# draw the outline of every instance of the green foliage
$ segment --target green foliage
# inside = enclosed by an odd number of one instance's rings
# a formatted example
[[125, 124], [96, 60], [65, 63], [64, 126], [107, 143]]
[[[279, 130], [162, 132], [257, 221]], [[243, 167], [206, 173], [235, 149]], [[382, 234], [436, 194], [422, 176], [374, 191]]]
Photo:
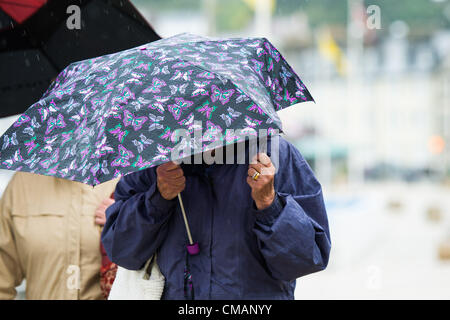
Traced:
[[247, 26], [253, 19], [253, 13], [249, 6], [242, 0], [229, 0], [223, 1], [217, 0], [216, 17], [216, 22], [217, 30], [222, 31], [228, 31], [241, 30]]
[[[381, 32], [387, 32], [391, 23], [397, 20], [404, 20], [409, 26], [411, 36], [425, 36], [439, 28], [450, 28], [450, 20], [444, 16], [444, 8], [450, 5], [450, 1], [437, 2], [430, 0], [362, 0], [366, 7], [370, 5], [378, 5], [381, 10], [382, 28]], [[347, 0], [274, 0], [276, 4], [275, 16], [287, 16], [299, 11], [305, 12], [312, 27], [317, 27], [323, 25], [329, 25], [346, 27], [347, 21]], [[217, 29], [223, 31], [243, 30], [253, 20], [253, 10], [242, 0], [216, 0], [215, 16]], [[148, 7], [160, 11], [176, 11], [189, 10], [198, 11], [202, 10], [206, 0], [131, 0], [137, 7]]]
[[448, 20], [443, 13], [445, 6], [450, 5], [449, 1], [441, 2], [434, 2], [430, 0], [398, 0], [394, 1], [388, 0], [365, 0], [366, 5], [377, 4], [381, 10], [381, 15], [382, 25], [387, 26], [392, 22], [397, 20], [401, 20], [406, 22], [410, 28], [412, 35], [425, 35], [434, 29], [449, 27]]
[[202, 2], [204, 1], [198, 0], [130, 0], [136, 7], [147, 7], [162, 11], [190, 10], [201, 10]]
[[[443, 13], [446, 6], [450, 6], [450, 1], [437, 2], [429, 0], [364, 0], [363, 2], [367, 8], [370, 5], [378, 5], [381, 10], [381, 16], [383, 29], [389, 29], [387, 28], [393, 21], [400, 20], [405, 21], [409, 26], [411, 30], [411, 34], [416, 35], [426, 34], [438, 28], [450, 28], [450, 23]], [[277, 0], [275, 15], [286, 15], [298, 11], [304, 11], [307, 15], [310, 22], [313, 27], [323, 25], [346, 25], [347, 21], [347, 7], [348, 1], [344, 0]]]
[[340, 24], [346, 24], [347, 18], [347, 1], [343, 0], [277, 0], [275, 14], [278, 15], [287, 15], [298, 11], [302, 11], [306, 13], [310, 22], [313, 27], [325, 24], [333, 25]]

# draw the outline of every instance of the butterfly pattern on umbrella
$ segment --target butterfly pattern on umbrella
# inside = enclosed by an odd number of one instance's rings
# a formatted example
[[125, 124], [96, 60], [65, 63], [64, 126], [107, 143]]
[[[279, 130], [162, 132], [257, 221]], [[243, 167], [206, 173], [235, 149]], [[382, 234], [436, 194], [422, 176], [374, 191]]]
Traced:
[[[188, 34], [181, 34], [117, 53], [73, 63], [61, 72], [39, 101], [32, 105], [4, 134], [0, 154], [0, 167], [12, 170], [19, 170], [60, 177], [94, 185], [131, 172], [158, 165], [170, 159], [171, 153], [178, 143], [203, 151], [208, 150], [212, 145], [233, 143], [242, 139], [228, 129], [239, 129], [251, 136], [255, 136], [258, 129], [266, 129], [273, 133], [282, 126], [276, 111], [296, 103], [313, 100], [303, 83], [273, 45], [266, 38], [246, 38], [210, 39]], [[178, 141], [177, 129], [184, 129], [191, 134], [201, 129], [201, 142], [191, 138], [185, 141]]]

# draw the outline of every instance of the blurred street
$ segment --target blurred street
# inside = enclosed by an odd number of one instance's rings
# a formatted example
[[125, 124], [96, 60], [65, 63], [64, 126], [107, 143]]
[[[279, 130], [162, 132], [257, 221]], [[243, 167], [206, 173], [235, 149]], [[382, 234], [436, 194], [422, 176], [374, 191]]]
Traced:
[[[400, 184], [383, 184], [362, 186], [353, 190], [345, 189], [330, 191], [325, 190], [333, 248], [330, 257], [330, 264], [325, 271], [302, 278], [297, 281], [296, 299], [450, 299], [450, 260], [440, 261], [438, 249], [443, 240], [450, 240], [450, 214], [447, 210], [450, 206], [449, 187], [439, 187], [429, 184], [404, 185]], [[435, 207], [439, 213], [432, 213]]]

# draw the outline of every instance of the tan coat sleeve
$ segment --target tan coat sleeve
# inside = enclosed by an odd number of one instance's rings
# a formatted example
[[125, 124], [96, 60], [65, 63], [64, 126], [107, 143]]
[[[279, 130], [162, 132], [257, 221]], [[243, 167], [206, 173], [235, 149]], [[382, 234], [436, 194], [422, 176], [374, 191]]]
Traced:
[[0, 300], [13, 299], [16, 297], [16, 292], [15, 287], [21, 283], [24, 277], [21, 267], [14, 237], [12, 216], [11, 212], [13, 207], [13, 194], [18, 186], [16, 185], [20, 182], [15, 175], [11, 180], [6, 189], [0, 202]]

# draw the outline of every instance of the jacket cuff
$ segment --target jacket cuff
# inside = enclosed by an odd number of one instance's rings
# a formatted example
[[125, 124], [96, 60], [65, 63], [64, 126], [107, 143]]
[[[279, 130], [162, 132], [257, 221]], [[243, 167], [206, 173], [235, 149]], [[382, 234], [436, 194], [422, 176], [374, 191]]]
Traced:
[[176, 203], [176, 198], [171, 200], [168, 200], [162, 197], [162, 196], [157, 188], [155, 188], [155, 190], [151, 196], [150, 197], [150, 202], [151, 206], [155, 208], [156, 212], [160, 213], [161, 214], [170, 212], [174, 207]]
[[279, 195], [276, 193], [273, 201], [271, 205], [268, 207], [262, 210], [257, 210], [255, 205], [253, 209], [257, 221], [262, 223], [268, 225], [272, 224], [278, 217], [282, 211], [284, 207]]

